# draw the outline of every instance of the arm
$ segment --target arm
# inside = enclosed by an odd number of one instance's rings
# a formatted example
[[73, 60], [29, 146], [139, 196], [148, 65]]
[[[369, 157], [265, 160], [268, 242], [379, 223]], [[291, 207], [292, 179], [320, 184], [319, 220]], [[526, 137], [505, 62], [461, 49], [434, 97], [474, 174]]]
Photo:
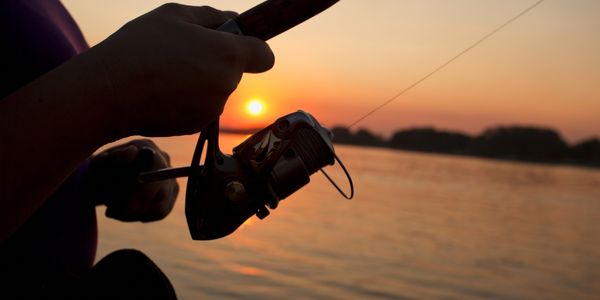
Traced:
[[192, 7], [170, 4], [161, 7], [129, 23], [99, 45], [63, 64], [0, 102], [0, 241], [4, 241], [28, 218], [80, 163], [103, 144], [129, 135], [169, 136], [196, 132], [220, 114], [229, 95], [237, 86], [243, 72], [262, 72], [273, 66], [273, 56], [266, 44], [254, 38], [233, 35], [208, 29], [218, 26], [235, 15], [204, 7]]
[[88, 75], [94, 73], [97, 67], [89, 52], [71, 60], [6, 98], [0, 101], [0, 241], [4, 240], [22, 224], [84, 159], [91, 155], [101, 145], [118, 138], [117, 127], [104, 117], [111, 115], [107, 106], [100, 105], [103, 97], [107, 96], [104, 79]]

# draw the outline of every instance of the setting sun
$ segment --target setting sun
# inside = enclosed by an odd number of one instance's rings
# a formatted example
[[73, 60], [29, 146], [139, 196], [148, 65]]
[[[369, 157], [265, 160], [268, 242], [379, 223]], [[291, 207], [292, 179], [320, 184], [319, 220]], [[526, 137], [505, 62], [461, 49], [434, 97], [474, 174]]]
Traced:
[[265, 109], [265, 106], [263, 101], [257, 99], [253, 99], [247, 102], [246, 109], [247, 113], [251, 115], [252, 116], [258, 116], [264, 113]]

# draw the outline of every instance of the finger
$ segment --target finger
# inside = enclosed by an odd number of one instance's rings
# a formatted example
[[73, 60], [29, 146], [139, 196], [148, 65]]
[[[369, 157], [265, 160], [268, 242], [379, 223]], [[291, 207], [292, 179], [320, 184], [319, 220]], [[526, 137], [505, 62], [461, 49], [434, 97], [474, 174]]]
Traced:
[[133, 220], [142, 221], [147, 218], [147, 215], [154, 215], [156, 214], [153, 209], [156, 205], [153, 201], [157, 201], [158, 197], [162, 193], [164, 183], [156, 183], [144, 184], [126, 200], [127, 202], [123, 215], [125, 215], [129, 220]]
[[136, 145], [135, 145], [130, 142], [126, 142], [128, 143], [125, 143], [113, 146], [108, 148], [104, 150], [100, 153], [97, 155], [101, 156], [100, 155], [104, 156], [108, 154], [111, 154], [115, 152], [123, 152], [125, 149], [130, 148], [132, 147], [137, 148]]
[[123, 151], [124, 148], [128, 151], [135, 149], [134, 155], [128, 154], [128, 159], [123, 162], [127, 162], [133, 161], [135, 169], [139, 171], [146, 171], [166, 168], [171, 166], [171, 162], [170, 157], [167, 152], [163, 151], [150, 139], [136, 139], [138, 140], [133, 140], [123, 145], [117, 147], [111, 148], [111, 155], [115, 153], [115, 151]]
[[92, 161], [96, 164], [114, 164], [121, 165], [126, 164], [134, 160], [138, 151], [138, 147], [134, 145], [128, 144], [124, 144], [106, 150], [92, 157]]
[[119, 220], [125, 222], [130, 222], [139, 221], [140, 217], [143, 212], [143, 203], [144, 195], [150, 195], [151, 191], [146, 190], [142, 192], [136, 192], [129, 197], [123, 198], [118, 198], [119, 202], [114, 202], [108, 205], [105, 214], [107, 217]]
[[139, 148], [146, 147], [154, 149], [158, 149], [158, 147], [154, 141], [150, 139], [135, 139], [137, 140], [132, 140], [127, 143], [126, 145], [134, 145], [138, 147]]
[[121, 152], [128, 147], [135, 146], [133, 147], [140, 148], [146, 146], [152, 148], [158, 149], [158, 147], [152, 140], [148, 139], [135, 139], [137, 140], [132, 140], [125, 143], [114, 146], [113, 146], [102, 151], [99, 155], [102, 155], [111, 154], [114, 152]]
[[239, 36], [240, 40], [242, 44], [242, 49], [241, 53], [244, 58], [245, 62], [244, 72], [251, 73], [259, 73], [264, 72], [272, 68], [275, 62], [275, 58], [273, 53], [268, 44], [261, 40], [253, 37]]
[[146, 167], [146, 169], [159, 169], [166, 168], [171, 166], [171, 162], [170, 157], [167, 152], [163, 151], [150, 139], [139, 139], [128, 142], [126, 145], [133, 145], [139, 148], [140, 153], [137, 154], [136, 160], [141, 156], [146, 159], [143, 161], [148, 161], [148, 163], [142, 165], [151, 165], [151, 167]]
[[236, 17], [238, 14], [231, 11], [223, 11], [207, 6], [191, 6], [173, 3], [167, 3], [158, 8], [159, 11], [165, 14], [177, 17], [187, 22], [209, 28], [216, 28], [224, 23], [228, 20]]
[[145, 202], [147, 205], [143, 210], [143, 212], [140, 216], [140, 221], [144, 222], [148, 222], [160, 220], [166, 217], [171, 211], [174, 205], [174, 199], [171, 198], [171, 189], [160, 189], [152, 198]]

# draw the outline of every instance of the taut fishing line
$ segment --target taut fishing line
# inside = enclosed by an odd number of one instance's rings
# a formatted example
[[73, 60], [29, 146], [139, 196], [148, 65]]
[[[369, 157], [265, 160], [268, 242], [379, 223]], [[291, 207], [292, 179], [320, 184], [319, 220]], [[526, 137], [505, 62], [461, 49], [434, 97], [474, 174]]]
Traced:
[[518, 14], [496, 28], [460, 52], [456, 55], [437, 67], [432, 71], [404, 89], [389, 99], [385, 101], [352, 123], [348, 128], [351, 128], [360, 122], [381, 109], [397, 99], [423, 82], [446, 67], [450, 64], [470, 51], [506, 27], [543, 3], [546, 0], [540, 0], [522, 11]]

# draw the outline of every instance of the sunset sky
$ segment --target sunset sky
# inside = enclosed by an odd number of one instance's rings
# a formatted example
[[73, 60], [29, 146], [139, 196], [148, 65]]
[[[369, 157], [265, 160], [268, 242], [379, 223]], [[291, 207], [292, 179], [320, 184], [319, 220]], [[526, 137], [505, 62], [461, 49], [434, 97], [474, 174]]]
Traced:
[[[221, 124], [228, 127], [260, 126], [271, 122], [279, 116], [300, 109], [310, 112], [322, 123], [328, 126], [350, 124], [370, 110], [399, 92], [534, 2], [530, 0], [341, 0], [338, 4], [307, 22], [273, 39], [269, 43], [276, 56], [276, 66], [265, 74], [246, 75], [226, 106]], [[569, 142], [600, 134], [600, 0], [548, 0], [543, 4], [428, 80], [356, 126], [387, 136], [397, 129], [415, 126], [431, 125], [441, 129], [459, 130], [475, 134], [490, 126], [519, 124], [552, 127], [560, 131]], [[65, 5], [75, 17], [91, 45], [97, 44], [125, 23], [167, 1], [113, 0], [62, 0]], [[208, 1], [180, 1], [190, 5], [208, 5], [225, 10], [243, 11], [262, 1], [232, 0]], [[246, 104], [251, 98], [264, 101], [264, 114], [252, 117], [247, 113]]]

